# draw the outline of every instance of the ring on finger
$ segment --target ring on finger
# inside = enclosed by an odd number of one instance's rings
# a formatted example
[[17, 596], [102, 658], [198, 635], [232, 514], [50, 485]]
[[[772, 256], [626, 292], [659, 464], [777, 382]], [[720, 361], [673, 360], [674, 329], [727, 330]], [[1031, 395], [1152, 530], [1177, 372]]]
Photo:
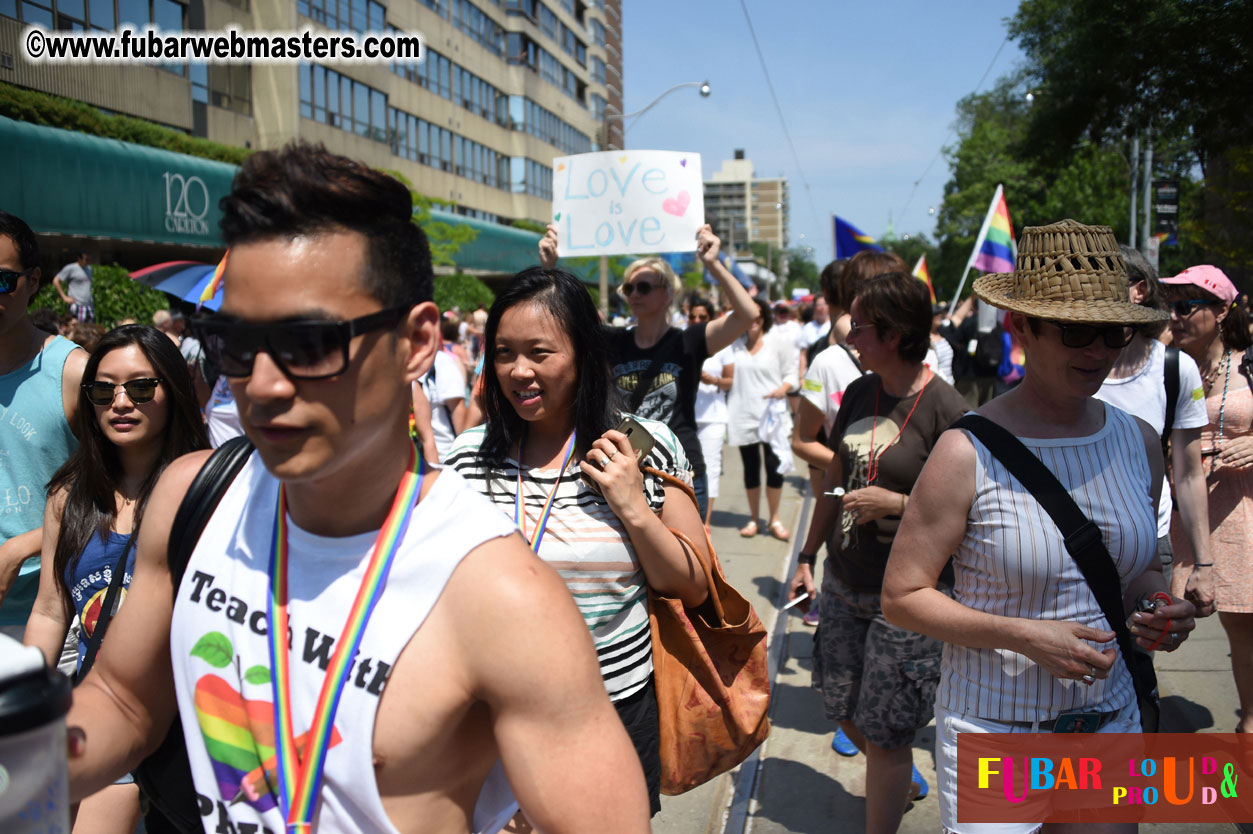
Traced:
[[1172, 642], [1176, 644], [1180, 642], [1181, 636], [1179, 632], [1175, 631], [1170, 633], [1171, 638]]
[[1080, 677], [1086, 683], [1091, 684], [1095, 682], [1095, 676], [1092, 674], [1085, 674]]
[[611, 461], [617, 456], [618, 452], [616, 449], [609, 452], [607, 457], [607, 461]]
[[610, 458], [603, 454], [602, 454], [597, 461], [596, 464], [603, 472], [609, 462]]

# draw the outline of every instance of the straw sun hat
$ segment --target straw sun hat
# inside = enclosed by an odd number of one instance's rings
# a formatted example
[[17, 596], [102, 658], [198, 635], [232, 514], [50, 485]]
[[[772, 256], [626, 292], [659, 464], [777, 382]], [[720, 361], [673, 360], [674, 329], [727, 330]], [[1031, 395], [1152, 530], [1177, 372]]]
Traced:
[[1101, 324], [1137, 324], [1163, 321], [1169, 318], [1169, 313], [1129, 302], [1129, 285], [1125, 264], [1111, 228], [1106, 226], [1087, 226], [1068, 219], [1045, 227], [1024, 227], [1019, 244], [1014, 273], [991, 273], [975, 280], [972, 290], [980, 299], [996, 307], [1047, 320]]

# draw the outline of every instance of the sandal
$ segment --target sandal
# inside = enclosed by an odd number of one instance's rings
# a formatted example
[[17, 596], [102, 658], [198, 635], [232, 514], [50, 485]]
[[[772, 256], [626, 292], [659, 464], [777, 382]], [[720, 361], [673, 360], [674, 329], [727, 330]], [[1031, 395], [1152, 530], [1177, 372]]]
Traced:
[[769, 529], [772, 536], [781, 541], [788, 541], [791, 533], [782, 525], [780, 521], [776, 520], [770, 523]]
[[757, 536], [759, 532], [758, 526], [756, 521], [751, 521], [738, 531], [742, 537], [748, 538]]

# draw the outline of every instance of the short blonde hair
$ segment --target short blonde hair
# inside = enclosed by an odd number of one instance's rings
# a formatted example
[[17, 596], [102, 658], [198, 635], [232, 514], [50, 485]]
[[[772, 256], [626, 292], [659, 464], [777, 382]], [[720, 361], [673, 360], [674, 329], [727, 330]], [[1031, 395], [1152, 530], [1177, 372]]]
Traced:
[[[651, 256], [636, 260], [627, 267], [624, 273], [623, 283], [627, 282], [635, 273], [647, 269], [654, 271], [662, 278], [662, 286], [666, 289], [668, 302], [667, 309], [672, 311], [682, 290], [682, 286], [680, 280], [666, 260], [655, 256]], [[620, 298], [627, 300], [620, 284], [616, 291]]]
[[162, 329], [170, 324], [171, 318], [171, 312], [167, 309], [159, 309], [152, 314], [152, 323], [155, 328]]

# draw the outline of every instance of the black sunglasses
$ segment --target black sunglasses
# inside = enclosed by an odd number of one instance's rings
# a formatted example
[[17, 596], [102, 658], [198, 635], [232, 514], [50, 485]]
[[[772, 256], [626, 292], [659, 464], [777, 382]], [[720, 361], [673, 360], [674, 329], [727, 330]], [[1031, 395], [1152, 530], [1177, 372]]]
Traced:
[[197, 322], [192, 329], [200, 340], [208, 359], [227, 377], [250, 377], [257, 353], [266, 352], [285, 375], [292, 379], [308, 380], [329, 378], [343, 373], [349, 366], [349, 345], [353, 337], [399, 324], [412, 306], [399, 306], [347, 321], [304, 320], [257, 324], [222, 316]]
[[140, 378], [120, 383], [97, 381], [81, 384], [88, 400], [93, 404], [99, 406], [110, 406], [114, 400], [117, 386], [121, 385], [130, 401], [136, 405], [146, 404], [152, 401], [162, 380], [158, 378]]
[[646, 296], [658, 285], [645, 281], [635, 281], [622, 284], [622, 294], [628, 297], [634, 293], [638, 293], [641, 296]]
[[1197, 308], [1210, 305], [1216, 303], [1211, 301], [1203, 299], [1182, 299], [1168, 303], [1168, 308], [1177, 317], [1181, 319], [1189, 317]]
[[1060, 329], [1062, 345], [1071, 348], [1085, 348], [1092, 344], [1098, 337], [1102, 338], [1105, 346], [1114, 349], [1125, 347], [1135, 336], [1135, 328], [1126, 325], [1100, 326], [1084, 324], [1064, 324], [1046, 319], [1047, 323]]
[[13, 292], [16, 288], [17, 282], [19, 278], [30, 273], [32, 270], [15, 271], [4, 269], [0, 269], [0, 294], [7, 294]]

